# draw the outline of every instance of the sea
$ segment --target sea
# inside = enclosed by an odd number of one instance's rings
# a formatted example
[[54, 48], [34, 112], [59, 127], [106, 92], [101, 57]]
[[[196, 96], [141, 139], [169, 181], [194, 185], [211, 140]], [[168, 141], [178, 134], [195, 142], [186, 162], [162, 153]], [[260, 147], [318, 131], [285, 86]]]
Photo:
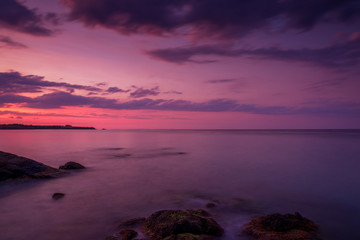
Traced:
[[[102, 240], [118, 231], [117, 224], [124, 220], [139, 217], [146, 217], [158, 210], [171, 209], [205, 209], [226, 230], [222, 239], [248, 239], [242, 232], [244, 225], [255, 217], [273, 213], [298, 213], [318, 224], [320, 234], [327, 240], [360, 240], [360, 130], [0, 130], [0, 150], [33, 159], [56, 168], [69, 161], [75, 161], [87, 166], [85, 170], [73, 171], [67, 176], [49, 180], [37, 180], [0, 184], [0, 240]], [[51, 199], [54, 192], [64, 193], [65, 197], [57, 200]], [[214, 208], [205, 208], [208, 203], [216, 204]]]

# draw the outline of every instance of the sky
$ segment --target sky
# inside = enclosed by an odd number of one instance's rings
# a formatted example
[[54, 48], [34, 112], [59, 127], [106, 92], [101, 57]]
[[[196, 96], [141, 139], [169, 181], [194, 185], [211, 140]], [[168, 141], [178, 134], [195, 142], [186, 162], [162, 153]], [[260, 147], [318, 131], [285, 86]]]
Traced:
[[360, 0], [153, 0], [0, 0], [0, 124], [19, 123], [24, 124], [92, 126], [97, 128], [118, 129], [136, 128], [179, 129], [298, 129], [331, 128], [360, 128]]

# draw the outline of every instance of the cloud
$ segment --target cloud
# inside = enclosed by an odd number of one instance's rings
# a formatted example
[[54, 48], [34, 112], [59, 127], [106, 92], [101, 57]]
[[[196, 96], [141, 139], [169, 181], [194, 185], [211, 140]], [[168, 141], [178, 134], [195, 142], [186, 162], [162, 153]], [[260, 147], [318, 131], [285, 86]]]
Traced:
[[306, 31], [311, 29], [318, 24], [326, 22], [346, 23], [356, 20], [360, 15], [360, 3], [356, 0], [325, 0], [309, 1], [287, 0], [257, 0], [249, 1], [229, 0], [225, 2], [221, 0], [158, 0], [154, 1], [142, 0], [101, 0], [60, 0], [70, 9], [69, 20], [80, 21], [89, 26], [100, 26], [115, 30], [122, 34], [131, 34], [135, 33], [152, 34], [165, 36], [176, 32], [187, 35], [193, 35], [198, 37], [230, 39], [242, 37], [251, 32], [271, 26], [275, 19], [281, 19], [285, 29], [292, 29]]
[[11, 103], [22, 103], [23, 107], [43, 109], [58, 109], [64, 107], [68, 107], [75, 106], [79, 107], [84, 106], [92, 108], [96, 108], [118, 110], [146, 110], [169, 111], [204, 112], [237, 112], [257, 114], [268, 115], [298, 115], [331, 116], [344, 117], [342, 116], [360, 117], [360, 103], [356, 102], [333, 102], [335, 101], [307, 103], [300, 106], [270, 106], [251, 104], [242, 104], [233, 99], [213, 99], [202, 102], [194, 102], [189, 100], [155, 99], [144, 98], [121, 102], [116, 99], [111, 99], [100, 97], [89, 97], [77, 95], [66, 92], [55, 92], [32, 98], [16, 95], [0, 95], [0, 104]]
[[33, 112], [29, 112], [9, 111], [0, 111], [0, 115], [11, 115], [18, 116], [15, 118], [24, 117], [28, 117], [26, 116], [35, 117], [41, 117], [45, 116], [49, 117], [66, 117], [85, 118], [117, 118], [119, 117], [115, 115], [105, 114], [94, 114], [96, 113], [77, 115], [68, 114], [50, 113]]
[[214, 80], [209, 80], [205, 82], [210, 83], [217, 84], [220, 83], [229, 83], [237, 81], [237, 79], [216, 79]]
[[156, 95], [160, 94], [159, 87], [155, 87], [150, 89], [146, 89], [141, 87], [139, 88], [135, 86], [136, 90], [130, 93], [130, 97], [135, 98], [139, 98], [149, 96], [158, 96]]
[[360, 39], [355, 40], [328, 46], [323, 48], [315, 49], [304, 48], [300, 49], [283, 49], [275, 47], [268, 48], [246, 49], [235, 49], [226, 45], [208, 45], [172, 48], [158, 49], [146, 52], [151, 56], [168, 62], [180, 64], [191, 62], [200, 63], [192, 58], [199, 56], [239, 57], [251, 57], [259, 59], [271, 59], [292, 62], [302, 62], [314, 64], [329, 68], [344, 68], [353, 67], [359, 64], [360, 60]]
[[74, 89], [90, 91], [101, 91], [101, 89], [96, 87], [81, 85], [65, 83], [66, 82], [53, 82], [44, 80], [44, 76], [30, 75], [23, 75], [18, 72], [13, 71], [11, 72], [0, 72], [0, 94], [9, 93], [27, 93], [31, 92], [36, 93], [36, 92], [40, 93], [45, 88], [53, 88], [51, 87], [59, 88]]
[[36, 10], [28, 8], [19, 1], [15, 0], [0, 0], [0, 28], [4, 28], [33, 35], [40, 36], [49, 36], [53, 34], [53, 31], [46, 27], [45, 26], [45, 22], [42, 16], [37, 13]]
[[183, 93], [179, 91], [172, 90], [170, 91], [162, 92], [165, 94], [175, 94], [179, 95], [183, 94]]
[[4, 47], [13, 48], [27, 48], [27, 46], [21, 43], [15, 41], [11, 38], [7, 36], [1, 35], [0, 36], [0, 43], [1, 43], [5, 44], [3, 45]]
[[297, 115], [302, 114], [320, 116], [351, 116], [360, 117], [360, 103], [354, 102], [323, 102], [307, 103], [302, 106], [293, 107], [285, 106], [267, 106], [252, 104], [241, 104], [233, 99], [214, 99], [202, 102], [195, 102], [187, 100], [157, 99], [144, 98], [121, 102], [115, 99], [111, 99], [99, 97], [88, 97], [76, 95], [66, 92], [48, 93], [36, 98], [18, 98], [15, 96], [2, 99], [0, 96], [0, 102], [4, 103], [7, 99], [13, 102], [22, 102], [24, 107], [46, 109], [53, 109], [72, 106], [86, 106], [92, 108], [97, 108], [117, 110], [147, 110], [170, 111], [206, 112], [238, 112], [258, 114], [269, 115]]
[[78, 95], [74, 95], [70, 93], [66, 92], [57, 92], [53, 93], [45, 94], [41, 96], [33, 98], [30, 102], [27, 103], [26, 107], [32, 108], [51, 109], [56, 108], [60, 108], [66, 106], [89, 106], [97, 108], [110, 108], [116, 103], [116, 99], [109, 99], [98, 97], [87, 97]]
[[117, 87], [109, 87], [106, 91], [109, 93], [126, 93], [130, 91], [131, 90], [127, 90], [121, 89]]
[[7, 103], [27, 103], [32, 102], [32, 98], [27, 97], [19, 95], [9, 94], [0, 94], [0, 107]]

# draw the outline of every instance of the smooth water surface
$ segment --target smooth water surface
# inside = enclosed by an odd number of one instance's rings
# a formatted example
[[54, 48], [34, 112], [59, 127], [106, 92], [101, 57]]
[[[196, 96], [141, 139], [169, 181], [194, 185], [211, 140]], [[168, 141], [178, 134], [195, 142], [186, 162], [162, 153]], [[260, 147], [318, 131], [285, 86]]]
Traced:
[[[360, 239], [360, 174], [360, 131], [291, 131], [181, 130], [2, 130], [0, 134], [0, 150], [31, 158], [54, 167], [61, 165], [68, 161], [76, 161], [86, 166], [86, 170], [74, 173], [59, 179], [21, 183], [1, 184], [0, 189], [0, 240], [23, 240], [27, 239], [50, 240], [92, 240], [103, 239], [108, 235], [114, 233], [117, 221], [137, 217], [145, 217], [158, 210], [165, 209], [205, 208], [206, 203], [211, 202], [217, 203], [217, 207], [209, 210], [214, 218], [224, 227], [226, 232], [224, 239], [248, 239], [240, 234], [242, 226], [254, 216], [276, 212], [285, 213], [298, 211], [318, 224], [325, 239], [332, 240], [344, 239], [351, 240]], [[66, 194], [64, 198], [56, 201], [51, 198], [53, 192], [62, 192]]]

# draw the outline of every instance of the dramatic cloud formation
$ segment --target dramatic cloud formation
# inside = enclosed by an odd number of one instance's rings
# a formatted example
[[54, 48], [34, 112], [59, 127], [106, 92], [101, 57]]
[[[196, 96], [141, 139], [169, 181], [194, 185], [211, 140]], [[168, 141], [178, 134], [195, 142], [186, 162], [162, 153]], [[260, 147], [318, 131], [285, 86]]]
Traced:
[[[14, 48], [26, 48], [26, 45], [23, 44], [15, 41], [11, 38], [7, 36], [1, 35], [0, 36], [0, 44], [1, 44], [2, 42], [3, 46], [3, 47]], [[2, 46], [0, 45], [0, 47], [1, 48]]]
[[[30, 9], [25, 6], [20, 2], [15, 0], [0, 0], [0, 28], [5, 28], [33, 35], [44, 36], [48, 36], [53, 34], [53, 31], [45, 27], [45, 23], [43, 17], [36, 12], [36, 10]], [[55, 18], [56, 20], [55, 14], [49, 14], [45, 16], [45, 21], [50, 19], [53, 23]]]
[[354, 40], [317, 49], [301, 48], [303, 49], [283, 49], [275, 47], [268, 48], [246, 49], [234, 49], [226, 45], [209, 45], [186, 47], [171, 48], [154, 50], [147, 52], [150, 55], [159, 59], [170, 62], [180, 64], [188, 62], [203, 63], [207, 61], [200, 61], [192, 59], [197, 56], [209, 56], [232, 57], [253, 57], [265, 59], [272, 59], [286, 61], [311, 63], [330, 68], [347, 67], [353, 67], [359, 64], [360, 60], [360, 38]]
[[123, 34], [140, 33], [164, 35], [179, 30], [183, 34], [220, 38], [234, 38], [241, 37], [254, 30], [270, 26], [275, 19], [281, 19], [285, 28], [297, 29], [302, 31], [311, 29], [320, 22], [349, 22], [360, 16], [360, 3], [356, 0], [328, 0], [308, 1], [288, 0], [284, 1], [272, 0], [255, 0], [249, 1], [229, 0], [225, 2], [221, 0], [157, 0], [153, 1], [143, 0], [105, 0], [101, 1], [95, 0], [62, 0], [71, 10], [69, 18], [73, 20], [79, 20], [90, 26], [98, 25], [115, 30]]
[[132, 86], [136, 88], [136, 90], [130, 93], [130, 97], [137, 98], [139, 98], [149, 96], [158, 96], [156, 95], [160, 94], [159, 87], [155, 87], [150, 89], [145, 89], [141, 87], [139, 88], [135, 86]]
[[25, 76], [18, 72], [12, 71], [14, 72], [0, 72], [0, 94], [5, 93], [13, 93], [36, 92], [42, 92], [43, 88], [52, 87], [57, 87], [69, 89], [77, 89], [91, 91], [101, 91], [101, 89], [96, 87], [80, 85], [75, 84], [71, 84], [63, 82], [53, 82], [44, 80], [44, 76], [28, 75]]

